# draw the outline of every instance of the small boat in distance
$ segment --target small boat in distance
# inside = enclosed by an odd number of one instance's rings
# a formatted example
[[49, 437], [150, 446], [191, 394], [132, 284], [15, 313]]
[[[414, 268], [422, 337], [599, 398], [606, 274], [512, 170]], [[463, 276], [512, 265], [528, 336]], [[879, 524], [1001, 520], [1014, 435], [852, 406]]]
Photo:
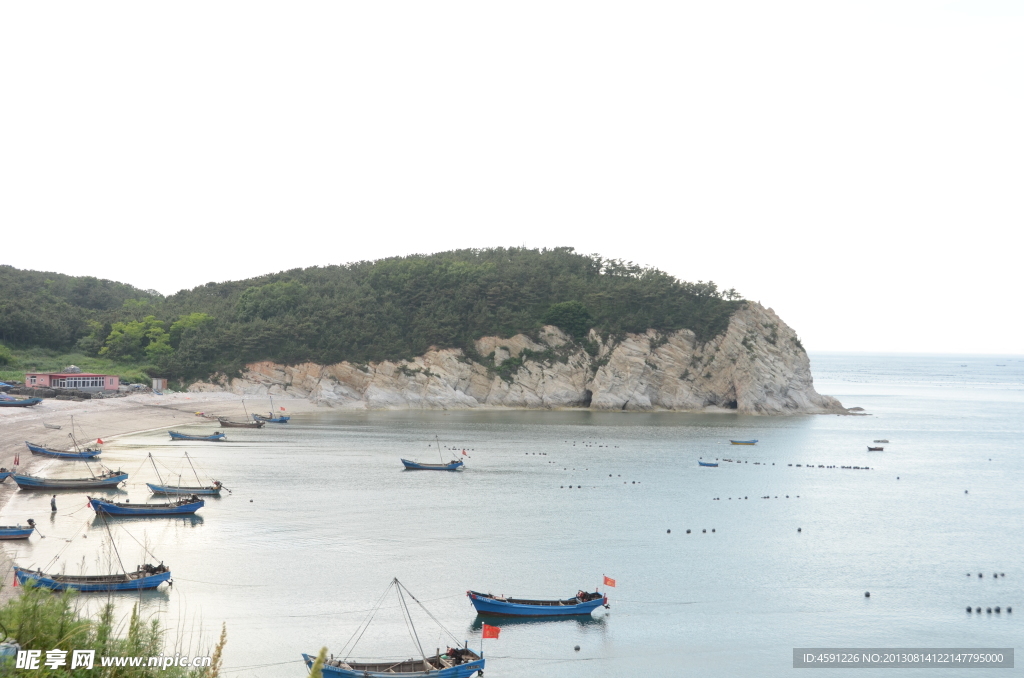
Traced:
[[26, 445], [33, 454], [41, 455], [64, 459], [87, 459], [95, 457], [101, 454], [101, 449], [88, 448], [84, 450], [70, 451], [58, 451], [25, 441]]
[[467, 594], [478, 613], [490, 615], [525, 617], [543, 617], [589, 615], [595, 609], [602, 606], [608, 607], [608, 600], [606, 596], [597, 592], [592, 593], [581, 591], [573, 598], [549, 600], [526, 599], [498, 596], [467, 590]]
[[162, 583], [171, 579], [170, 570], [162, 564], [155, 566], [148, 564], [139, 566], [135, 572], [106, 575], [81, 575], [45, 574], [38, 570], [34, 571], [15, 566], [15, 574], [20, 584], [24, 585], [31, 581], [40, 587], [58, 591], [72, 590], [82, 592], [136, 591], [156, 588]]
[[699, 466], [706, 467], [717, 467], [720, 465], [716, 462], [712, 463], [713, 462], [706, 462], [698, 460], [698, 462]]
[[867, 446], [867, 450], [870, 451], [884, 451], [884, 448], [881, 446], [874, 447], [870, 446]]
[[280, 415], [275, 415], [273, 412], [273, 401], [271, 396], [270, 400], [271, 412], [266, 416], [260, 415], [254, 413], [252, 416], [255, 421], [259, 421], [273, 423], [286, 423], [290, 420], [290, 416]]
[[0, 540], [9, 540], [28, 539], [35, 528], [35, 521], [31, 518], [27, 520], [27, 526], [18, 525], [16, 526], [0, 526]]
[[113, 488], [117, 486], [128, 479], [128, 474], [108, 469], [98, 475], [84, 478], [47, 478], [25, 474], [14, 473], [13, 478], [20, 488], [26, 490], [82, 489]]
[[97, 514], [101, 513], [112, 516], [153, 516], [193, 514], [205, 505], [204, 501], [193, 495], [172, 502], [158, 504], [148, 503], [132, 504], [128, 501], [124, 502], [113, 502], [99, 498], [87, 497], [89, 503]]
[[449, 462], [445, 462], [441, 450], [439, 439], [435, 436], [441, 462], [437, 464], [431, 463], [423, 463], [412, 461], [402, 458], [401, 461], [407, 470], [424, 470], [447, 471], [456, 471], [464, 468], [464, 462], [459, 459], [454, 459]]
[[885, 439], [881, 439], [879, 440], [875, 440], [872, 442], [877, 443], [889, 443], [889, 440]]
[[8, 399], [0, 399], [0, 407], [28, 407], [36, 405], [42, 401], [42, 398], [32, 397], [33, 398], [21, 399], [10, 398]]
[[436, 464], [414, 462], [403, 458], [401, 461], [407, 470], [428, 470], [451, 471], [456, 471], [464, 467], [464, 463], [460, 460], [455, 460], [446, 464], [442, 463]]
[[209, 496], [214, 495], [219, 496], [221, 489], [228, 489], [219, 481], [213, 480], [211, 485], [207, 486], [203, 486], [186, 451], [185, 457], [193, 471], [197, 481], [198, 485], [194, 486], [170, 485], [165, 484], [152, 456], [150, 453], [149, 457], [157, 474], [160, 484], [146, 483], [153, 494], [176, 495], [200, 495]]
[[169, 431], [169, 434], [172, 440], [203, 441], [221, 441], [226, 438], [225, 434], [217, 431], [213, 434], [205, 436], [201, 436], [185, 434], [173, 431]]
[[730, 440], [730, 443], [734, 445], [755, 445], [758, 441], [756, 438], [751, 440]]
[[263, 428], [266, 424], [265, 420], [257, 419], [253, 421], [234, 421], [224, 418], [217, 418], [222, 427], [245, 428]]

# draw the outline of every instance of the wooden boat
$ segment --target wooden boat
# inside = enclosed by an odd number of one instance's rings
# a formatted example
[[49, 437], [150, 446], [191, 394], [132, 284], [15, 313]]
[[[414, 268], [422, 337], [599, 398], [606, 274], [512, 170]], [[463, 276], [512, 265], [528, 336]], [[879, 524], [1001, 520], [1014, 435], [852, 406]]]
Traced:
[[113, 502], [97, 498], [87, 497], [88, 501], [97, 514], [101, 513], [113, 516], [153, 516], [193, 514], [205, 505], [204, 501], [195, 496], [188, 496], [178, 500], [159, 504], [147, 503], [133, 504], [129, 502]]
[[162, 564], [155, 566], [147, 564], [141, 566], [134, 572], [106, 575], [80, 575], [46, 574], [38, 570], [34, 571], [15, 566], [15, 574], [20, 584], [25, 585], [32, 581], [37, 586], [58, 591], [72, 590], [84, 592], [134, 591], [157, 588], [162, 582], [171, 582], [171, 571]]
[[30, 407], [42, 402], [42, 398], [34, 397], [24, 399], [9, 399], [11, 400], [0, 399], [0, 407]]
[[9, 540], [28, 539], [31, 534], [35, 529], [35, 522], [32, 518], [27, 520], [28, 526], [16, 525], [18, 526], [0, 526], [0, 540]]
[[87, 459], [95, 457], [101, 454], [101, 449], [89, 448], [72, 452], [73, 451], [60, 451], [51, 449], [25, 441], [25, 443], [33, 454], [43, 455], [63, 459]]
[[868, 451], [884, 451], [884, 448], [881, 446], [876, 447], [868, 446], [867, 447]]
[[61, 425], [50, 424], [44, 422], [43, 426], [47, 429], [56, 430], [61, 430]]
[[730, 443], [734, 445], [755, 445], [758, 441], [756, 438], [751, 440], [730, 440]]
[[[436, 678], [469, 678], [477, 674], [482, 675], [485, 661], [482, 656], [465, 647], [459, 647], [459, 640], [440, 624], [437, 620], [397, 579], [393, 579], [388, 588], [380, 598], [377, 605], [342, 650], [343, 657], [329, 656], [321, 671], [326, 678], [393, 678], [397, 675], [409, 677]], [[367, 662], [357, 662], [348, 660], [386, 595], [393, 586], [399, 599], [399, 607], [421, 659], [391, 660], [382, 660]], [[454, 646], [428, 657], [424, 652], [410, 614], [407, 598], [412, 598], [454, 643]], [[316, 655], [302, 653], [303, 661], [310, 668], [314, 662]]]
[[706, 467], [717, 467], [720, 465], [716, 462], [706, 462], [702, 461], [698, 461], [699, 466]]
[[467, 590], [467, 594], [478, 613], [492, 615], [526, 617], [542, 617], [588, 615], [595, 609], [601, 606], [609, 607], [607, 596], [597, 592], [591, 593], [580, 591], [575, 597], [567, 599], [544, 600], [526, 599], [497, 596]]
[[12, 475], [13, 472], [5, 468], [0, 468], [0, 483], [4, 482], [8, 477]]
[[276, 416], [271, 412], [267, 417], [259, 414], [253, 414], [252, 416], [255, 421], [266, 423], [286, 423], [290, 420], [290, 416]]
[[169, 434], [172, 440], [201, 441], [221, 441], [226, 438], [225, 434], [218, 431], [213, 434], [205, 436], [200, 436], [185, 434], [173, 431], [169, 431]]
[[220, 425], [224, 427], [245, 428], [261, 428], [265, 426], [266, 422], [258, 419], [253, 421], [233, 421], [223, 418], [218, 418]]
[[446, 464], [435, 464], [414, 462], [403, 458], [401, 461], [407, 470], [424, 470], [447, 471], [457, 471], [464, 467], [464, 463], [460, 460], [455, 460]]
[[[397, 676], [433, 678], [468, 678], [478, 673], [482, 676], [485, 659], [468, 648], [458, 648], [458, 656], [439, 653], [431, 657], [426, 657], [421, 660], [410, 659], [398, 662], [390, 661], [368, 662], [347, 662], [340, 659], [327, 659], [322, 668], [323, 677], [368, 678], [393, 678]], [[308, 669], [312, 666], [317, 656], [303, 653], [302, 657]], [[464, 662], [459, 664], [454, 664], [454, 660]]]
[[889, 440], [885, 439], [881, 439], [879, 440], [875, 440], [872, 442], [877, 443], [889, 443]]
[[27, 490], [80, 489], [108, 488], [114, 487], [127, 480], [129, 474], [107, 469], [104, 473], [87, 478], [46, 478], [25, 474], [13, 474], [14, 479], [20, 488]]
[[152, 493], [156, 494], [173, 495], [202, 495], [207, 496], [214, 495], [219, 496], [221, 489], [228, 489], [219, 481], [213, 480], [212, 485], [204, 486], [200, 480], [190, 459], [186, 451], [185, 456], [194, 472], [199, 486], [165, 485], [151, 453], [149, 457], [160, 481], [160, 484], [146, 483]]

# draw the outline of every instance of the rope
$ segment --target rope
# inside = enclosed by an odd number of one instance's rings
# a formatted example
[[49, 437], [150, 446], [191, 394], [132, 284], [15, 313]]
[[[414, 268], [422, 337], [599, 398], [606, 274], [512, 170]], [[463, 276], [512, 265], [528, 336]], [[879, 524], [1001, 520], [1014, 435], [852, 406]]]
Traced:
[[399, 586], [406, 591], [409, 595], [437, 625], [457, 644], [459, 643], [459, 639], [447, 629], [420, 601], [399, 582]]
[[374, 607], [371, 611], [367, 619], [353, 632], [353, 636], [348, 640], [342, 648], [341, 654], [347, 658], [351, 655], [351, 653], [362, 637], [376, 613], [379, 609], [385, 597], [394, 585], [394, 580], [385, 590], [378, 599]]
[[397, 592], [405, 614], [405, 620], [411, 636], [419, 650], [424, 662], [426, 662], [426, 657], [414, 626], [412, 623], [411, 614], [402, 592], [403, 587], [398, 581], [396, 577], [394, 581], [397, 585]]

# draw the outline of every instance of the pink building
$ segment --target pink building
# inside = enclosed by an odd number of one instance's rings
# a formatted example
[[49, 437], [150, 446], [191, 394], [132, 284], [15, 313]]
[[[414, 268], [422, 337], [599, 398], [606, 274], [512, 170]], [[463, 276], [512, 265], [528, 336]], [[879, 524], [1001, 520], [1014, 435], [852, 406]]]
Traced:
[[26, 387], [47, 388], [60, 388], [75, 389], [83, 391], [118, 391], [119, 381], [118, 376], [84, 373], [26, 373], [25, 382]]

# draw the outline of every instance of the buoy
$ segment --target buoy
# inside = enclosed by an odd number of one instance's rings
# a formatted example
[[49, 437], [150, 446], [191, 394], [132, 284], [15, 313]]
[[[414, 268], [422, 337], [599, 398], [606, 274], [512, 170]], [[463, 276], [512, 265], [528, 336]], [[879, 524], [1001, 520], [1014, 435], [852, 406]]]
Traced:
[[977, 613], [981, 613], [981, 608], [979, 607], [977, 607], [976, 610]]
[[983, 576], [983, 574], [982, 573], [978, 573], [978, 578], [982, 578]]
[[580, 651], [580, 646], [576, 645], [574, 648], [575, 651]]
[[251, 503], [253, 503], [253, 500], [251, 499], [248, 501]]
[[702, 529], [702, 533], [706, 533], [707, 531], [706, 529]]
[[671, 529], [668, 529], [667, 532], [669, 534], [671, 534]]
[[798, 532], [802, 532], [802, 528], [798, 527], [798, 531], [797, 529]]
[[968, 490], [966, 490], [965, 489], [964, 494], [968, 494]]
[[993, 578], [998, 578], [999, 575], [995, 573], [993, 573]]
[[716, 531], [713, 527], [712, 532], [713, 533], [717, 532]]
[[971, 613], [972, 611], [972, 609], [969, 605], [966, 609], [968, 613]]
[[988, 607], [990, 608], [986, 608], [986, 613], [990, 613], [992, 612], [992, 608]]
[[1001, 578], [1002, 577], [1005, 577], [1005, 573], [1000, 573]]
[[686, 534], [690, 534], [692, 530], [688, 529], [686, 530]]
[[1010, 607], [1008, 606], [1006, 610], [1008, 613], [1012, 613], [1012, 607]]
[[996, 606], [994, 609], [996, 613], [1000, 613], [1001, 610], [999, 606]]
[[870, 597], [870, 592], [865, 592], [865, 597], [868, 598]]

